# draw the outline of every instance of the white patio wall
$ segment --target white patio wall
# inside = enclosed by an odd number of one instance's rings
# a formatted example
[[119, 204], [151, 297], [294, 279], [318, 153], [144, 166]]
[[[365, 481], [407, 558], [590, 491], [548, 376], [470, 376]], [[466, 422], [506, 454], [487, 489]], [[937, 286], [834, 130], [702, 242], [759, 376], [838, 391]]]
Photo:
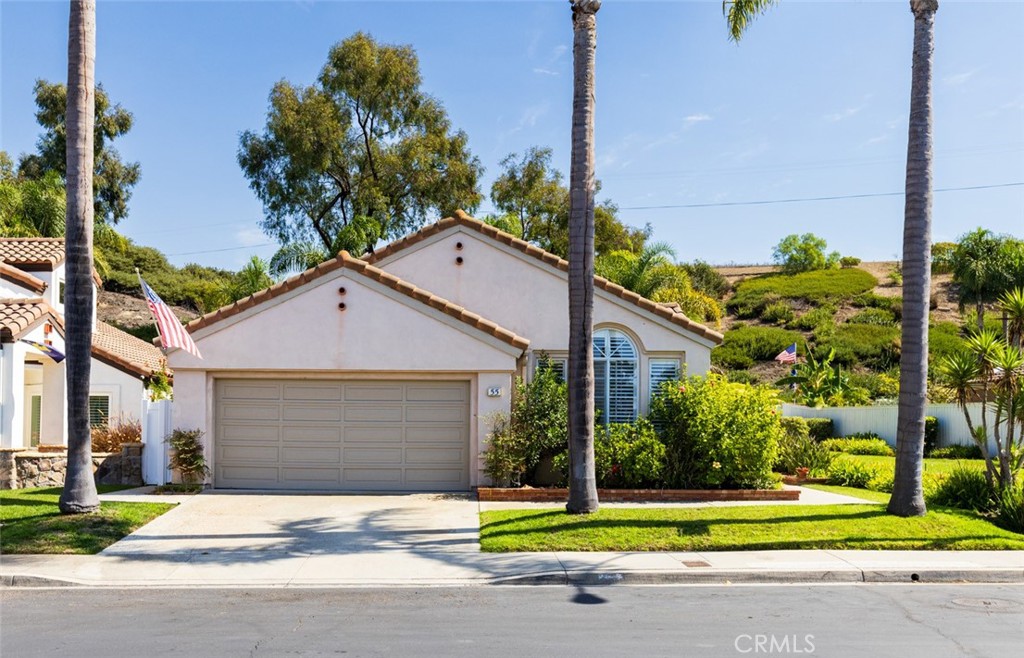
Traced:
[[142, 473], [144, 482], [148, 484], [164, 484], [169, 482], [168, 461], [168, 451], [164, 440], [172, 429], [172, 403], [169, 399], [154, 402], [146, 400], [143, 404], [142, 425], [143, 430], [142, 439], [144, 446], [142, 455], [143, 459]]
[[[875, 433], [895, 447], [898, 407], [894, 405], [855, 407], [837, 407], [815, 408], [792, 404], [783, 404], [783, 415], [810, 418], [828, 418], [832, 419], [836, 436], [844, 436], [865, 432]], [[955, 404], [929, 404], [925, 415], [937, 417], [938, 423], [938, 446], [944, 446], [958, 444], [971, 445], [972, 441], [961, 408]], [[975, 425], [980, 426], [981, 412], [981, 403], [968, 404], [968, 410]], [[990, 406], [989, 413], [989, 444], [991, 449], [995, 447], [993, 433], [994, 411]]]

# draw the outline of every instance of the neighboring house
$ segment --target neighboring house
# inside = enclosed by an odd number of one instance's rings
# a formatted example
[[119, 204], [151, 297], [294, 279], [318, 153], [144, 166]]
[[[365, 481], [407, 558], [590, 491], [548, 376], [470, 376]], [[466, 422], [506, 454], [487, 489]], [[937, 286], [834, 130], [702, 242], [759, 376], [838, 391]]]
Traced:
[[[58, 363], [22, 339], [49, 345], [64, 353], [64, 241], [58, 238], [1, 238], [0, 243], [0, 448], [14, 448], [41, 445], [67, 445], [65, 363]], [[90, 405], [90, 421], [94, 426], [122, 416], [136, 420], [141, 420], [146, 379], [161, 368], [162, 354], [158, 348], [105, 323], [97, 321], [94, 307]], [[102, 283], [94, 273], [94, 286]]]
[[[494, 414], [509, 412], [514, 376], [531, 377], [542, 353], [563, 370], [568, 346], [567, 263], [550, 253], [460, 213], [387, 246], [361, 260], [346, 254], [187, 324], [203, 360], [177, 349], [167, 355], [175, 373], [174, 426], [203, 430], [214, 487], [231, 488], [371, 490], [464, 490], [486, 483], [481, 457]], [[604, 421], [627, 422], [647, 413], [652, 390], [662, 381], [709, 370], [711, 349], [722, 341], [720, 334], [694, 322], [672, 308], [653, 302], [597, 277], [594, 300], [596, 404]]]

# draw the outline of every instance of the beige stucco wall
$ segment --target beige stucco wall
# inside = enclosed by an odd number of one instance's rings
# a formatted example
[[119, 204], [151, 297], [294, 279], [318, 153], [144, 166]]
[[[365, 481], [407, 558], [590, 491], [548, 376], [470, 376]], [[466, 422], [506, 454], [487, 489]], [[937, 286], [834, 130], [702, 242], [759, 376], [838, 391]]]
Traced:
[[[463, 323], [355, 273], [341, 269], [305, 286], [192, 335], [203, 357], [202, 361], [180, 350], [170, 352], [169, 365], [175, 372], [173, 426], [203, 430], [209, 466], [215, 469], [213, 391], [216, 378], [257, 377], [439, 379], [470, 381], [470, 480], [473, 487], [483, 482], [479, 467], [481, 443], [489, 431], [487, 416], [498, 411], [509, 411], [512, 378], [520, 351], [468, 327], [469, 334], [459, 326]], [[499, 397], [488, 397], [487, 392], [492, 386], [502, 389]], [[347, 304], [344, 312], [338, 309], [339, 301]]]
[[[567, 274], [532, 257], [496, 242], [470, 229], [455, 227], [397, 253], [377, 264], [382, 269], [457, 303], [529, 339], [532, 352], [544, 351], [556, 355], [566, 352], [568, 345]], [[647, 313], [630, 303], [598, 289], [595, 293], [594, 328], [617, 328], [632, 337], [640, 353], [640, 412], [646, 413], [650, 358], [681, 358], [688, 374], [705, 374], [710, 368], [710, 343]], [[455, 262], [458, 256], [463, 259], [461, 266]]]

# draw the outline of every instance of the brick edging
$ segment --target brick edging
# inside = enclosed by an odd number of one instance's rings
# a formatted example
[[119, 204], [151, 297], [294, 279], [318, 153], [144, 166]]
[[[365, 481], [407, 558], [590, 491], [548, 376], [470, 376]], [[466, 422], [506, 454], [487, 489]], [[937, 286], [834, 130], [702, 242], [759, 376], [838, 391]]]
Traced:
[[[703, 502], [744, 501], [799, 501], [800, 491], [792, 489], [764, 490], [691, 490], [669, 489], [598, 489], [598, 499], [603, 502]], [[482, 502], [565, 502], [568, 497], [568, 490], [564, 488], [502, 488], [478, 487], [477, 492], [478, 500]]]

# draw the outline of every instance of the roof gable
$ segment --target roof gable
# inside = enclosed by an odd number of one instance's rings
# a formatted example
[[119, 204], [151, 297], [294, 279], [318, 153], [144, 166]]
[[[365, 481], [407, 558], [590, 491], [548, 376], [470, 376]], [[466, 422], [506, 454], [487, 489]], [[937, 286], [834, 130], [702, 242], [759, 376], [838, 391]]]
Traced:
[[13, 342], [48, 319], [63, 330], [63, 324], [59, 315], [43, 298], [19, 298], [17, 299], [0, 299], [0, 339], [4, 342]]
[[415, 301], [442, 313], [458, 321], [465, 329], [482, 333], [518, 350], [528, 349], [529, 341], [502, 327], [458, 305], [402, 280], [353, 256], [343, 250], [336, 258], [321, 264], [262, 291], [196, 319], [186, 325], [186, 330], [193, 333], [216, 324], [313, 282], [333, 272], [344, 269], [376, 282]]
[[11, 282], [32, 292], [41, 293], [47, 289], [47, 283], [15, 267], [0, 261], [0, 278]]
[[[381, 263], [393, 257], [400, 252], [435, 236], [457, 227], [470, 229], [483, 236], [523, 254], [534, 258], [550, 267], [567, 273], [569, 262], [530, 243], [473, 218], [461, 211], [456, 211], [455, 216], [443, 219], [365, 256], [367, 262], [373, 264]], [[722, 334], [690, 319], [684, 314], [671, 306], [654, 302], [600, 276], [594, 276], [594, 287], [608, 293], [693, 334], [720, 345], [723, 339]]]

